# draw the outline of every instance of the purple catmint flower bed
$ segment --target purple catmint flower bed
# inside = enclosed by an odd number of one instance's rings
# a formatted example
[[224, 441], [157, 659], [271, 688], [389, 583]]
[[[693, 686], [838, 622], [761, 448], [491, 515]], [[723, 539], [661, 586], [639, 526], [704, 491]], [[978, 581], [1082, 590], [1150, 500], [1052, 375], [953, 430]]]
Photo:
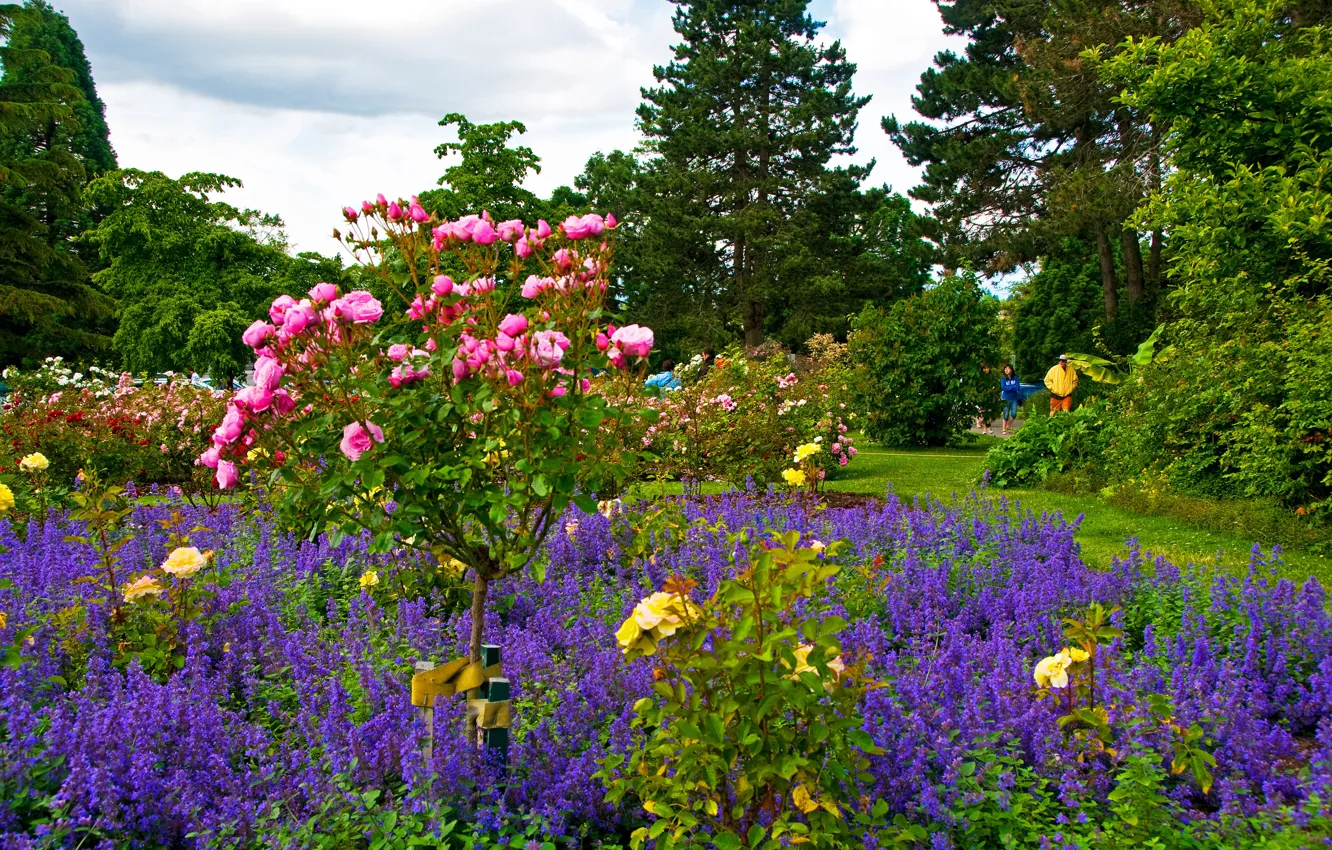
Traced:
[[[927, 846], [985, 846], [974, 830], [1010, 815], [1045, 830], [1044, 846], [1090, 846], [1098, 824], [1114, 818], [1116, 777], [1129, 756], [1159, 753], [1165, 760], [1155, 808], [1192, 830], [1268, 821], [1312, 836], [1332, 796], [1332, 619], [1323, 587], [1278, 580], [1259, 552], [1247, 577], [1194, 571], [1134, 555], [1101, 572], [1081, 563], [1072, 525], [1057, 517], [1035, 518], [979, 498], [952, 506], [873, 502], [824, 509], [748, 493], [675, 504], [681, 534], [646, 557], [629, 555], [645, 504], [612, 518], [580, 515], [548, 544], [547, 580], [510, 579], [492, 588], [485, 636], [502, 647], [515, 713], [509, 772], [502, 780], [463, 739], [462, 706], [439, 711], [432, 763], [419, 754], [423, 725], [408, 701], [413, 662], [462, 655], [470, 625], [464, 594], [442, 582], [425, 598], [395, 598], [403, 576], [419, 582], [425, 568], [413, 556], [367, 556], [365, 541], [347, 540], [335, 549], [280, 533], [267, 512], [140, 505], [129, 519], [137, 536], [120, 551], [123, 581], [161, 562], [170, 547], [158, 522], [179, 508], [189, 525], [207, 526], [190, 543], [217, 553], [200, 615], [190, 624], [181, 663], [146, 667], [109, 642], [101, 591], [82, 579], [96, 574], [95, 555], [84, 545], [64, 540], [79, 524], [63, 521], [18, 529], [0, 521], [0, 608], [8, 617], [0, 645], [28, 626], [37, 630], [9, 650], [11, 666], [0, 670], [0, 847], [298, 847], [282, 824], [364, 817], [390, 810], [432, 827], [451, 817], [475, 835], [523, 835], [565, 846], [618, 846], [643, 817], [641, 810], [610, 808], [596, 774], [603, 756], [635, 747], [632, 705], [651, 691], [651, 662], [625, 663], [613, 633], [637, 602], [675, 572], [692, 576], [705, 592], [726, 572], [725, 531], [746, 527], [794, 529], [849, 542], [848, 566], [828, 593], [847, 622], [842, 649], [884, 683], [863, 700], [863, 724], [880, 748], [864, 793], [932, 833]], [[1119, 736], [1114, 754], [1080, 759], [1053, 700], [1037, 698], [1032, 665], [1065, 645], [1061, 621], [1093, 602], [1116, 606], [1124, 636], [1104, 649], [1104, 700]], [[1216, 761], [1214, 785], [1205, 793], [1188, 775], [1170, 776], [1170, 744], [1155, 732], [1117, 721], [1147, 694], [1168, 696], [1178, 725], [1200, 724]], [[1045, 809], [1017, 811], [1018, 794], [1038, 788]], [[380, 582], [367, 592], [357, 580], [374, 569]]]

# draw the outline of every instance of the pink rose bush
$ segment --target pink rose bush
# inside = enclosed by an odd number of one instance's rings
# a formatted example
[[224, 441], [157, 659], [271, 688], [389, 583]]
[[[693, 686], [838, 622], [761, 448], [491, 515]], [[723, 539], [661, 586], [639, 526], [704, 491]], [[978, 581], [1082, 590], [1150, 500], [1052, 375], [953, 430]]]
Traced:
[[[644, 428], [640, 443], [658, 457], [656, 473], [680, 479], [693, 488], [705, 481], [722, 481], [743, 489], [748, 482], [762, 487], [772, 483], [784, 488], [782, 473], [793, 466], [793, 457], [799, 446], [818, 445], [821, 450], [802, 465], [811, 467], [812, 489], [819, 489], [828, 476], [850, 464], [858, 452], [851, 437], [855, 417], [847, 406], [849, 376], [842, 364], [806, 359], [793, 371], [785, 352], [778, 347], [746, 353], [737, 348], [726, 350], [701, 380], [695, 375], [695, 364], [686, 364], [678, 370], [685, 386], [682, 391], [663, 394], [650, 402], [659, 417]], [[631, 333], [621, 337], [621, 345], [627, 347]]]
[[[416, 198], [391, 202], [382, 197], [343, 209], [349, 232], [338, 235], [347, 250], [379, 278], [398, 304], [385, 306], [372, 292], [319, 282], [302, 297], [282, 294], [242, 338], [255, 351], [254, 385], [234, 394], [198, 462], [226, 489], [255, 473], [280, 505], [310, 524], [338, 533], [369, 527], [379, 550], [404, 544], [471, 567], [477, 605], [484, 605], [487, 582], [527, 566], [558, 516], [572, 499], [588, 512], [628, 479], [637, 452], [623, 450], [631, 424], [655, 414], [629, 407], [638, 379], [628, 371], [644, 363], [653, 348], [653, 331], [635, 324], [616, 328], [603, 320], [617, 222], [594, 213], [570, 218], [554, 229], [547, 222], [494, 221], [484, 212], [445, 222], [427, 213]], [[479, 647], [480, 613], [472, 645]], [[365, 498], [386, 489], [390, 498]]]

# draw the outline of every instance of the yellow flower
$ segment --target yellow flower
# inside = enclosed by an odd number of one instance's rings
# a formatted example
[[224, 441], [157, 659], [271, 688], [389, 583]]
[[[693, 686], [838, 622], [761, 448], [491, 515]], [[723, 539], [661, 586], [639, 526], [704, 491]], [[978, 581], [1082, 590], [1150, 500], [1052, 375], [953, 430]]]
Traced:
[[49, 461], [42, 453], [32, 453], [21, 459], [20, 466], [23, 471], [31, 473], [46, 470], [49, 466]]
[[810, 543], [808, 548], [812, 549], [816, 554], [822, 552], [826, 548], [826, 544], [816, 539]]
[[1056, 655], [1044, 658], [1035, 666], [1034, 677], [1039, 686], [1060, 689], [1067, 688], [1069, 681], [1067, 668], [1074, 662], [1067, 649]]
[[816, 443], [811, 442], [799, 446], [795, 451], [794, 462], [798, 464], [803, 462], [810, 457], [816, 454], [821, 450], [821, 446]]
[[13, 508], [15, 504], [14, 496], [9, 487], [0, 482], [0, 514]]
[[231, 648], [230, 642], [224, 642], [222, 649], [222, 653], [229, 653]]
[[183, 579], [190, 577], [207, 565], [207, 556], [194, 547], [179, 547], [173, 550], [161, 566], [164, 571]]
[[360, 588], [367, 589], [379, 585], [379, 579], [377, 571], [370, 570], [361, 575], [359, 582]]
[[1089, 659], [1089, 655], [1084, 649], [1073, 647], [1069, 647], [1064, 650], [1070, 657], [1073, 662], [1084, 662]]
[[615, 636], [627, 653], [636, 647], [646, 655], [655, 654], [657, 640], [672, 635], [685, 624], [686, 619], [697, 619], [700, 610], [689, 600], [674, 594], [657, 591], [639, 602], [630, 616], [622, 625]]
[[450, 556], [441, 559], [440, 564], [440, 569], [447, 574], [453, 576], [461, 576], [467, 571], [467, 566], [459, 560]]
[[7, 618], [5, 612], [0, 612], [0, 630], [7, 628]]
[[123, 597], [125, 602], [132, 603], [144, 597], [161, 595], [163, 588], [156, 578], [149, 575], [145, 575], [126, 586]]
[[782, 477], [790, 486], [795, 487], [803, 486], [807, 480], [805, 471], [796, 469], [787, 469], [782, 472]]
[[[817, 668], [810, 664], [808, 660], [810, 654], [814, 647], [810, 644], [800, 644], [794, 651], [796, 663], [796, 668], [789, 678], [798, 679], [800, 675], [806, 672], [817, 673]], [[834, 673], [834, 678], [839, 677], [845, 670], [845, 665], [839, 654], [834, 656], [826, 662], [826, 666]]]

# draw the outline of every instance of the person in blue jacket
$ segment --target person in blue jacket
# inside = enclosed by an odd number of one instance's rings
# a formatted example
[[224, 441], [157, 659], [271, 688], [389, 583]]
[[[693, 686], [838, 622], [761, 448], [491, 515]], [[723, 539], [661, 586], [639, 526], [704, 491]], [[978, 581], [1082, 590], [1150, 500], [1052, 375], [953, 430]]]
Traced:
[[674, 372], [675, 363], [668, 359], [661, 364], [662, 371], [648, 378], [646, 382], [646, 387], [655, 387], [665, 390], [681, 390], [681, 382]]
[[1011, 434], [1015, 421], [1019, 404], [1023, 399], [1023, 390], [1011, 364], [1005, 364], [1001, 378], [1001, 396], [1004, 403], [1003, 422], [1002, 434]]

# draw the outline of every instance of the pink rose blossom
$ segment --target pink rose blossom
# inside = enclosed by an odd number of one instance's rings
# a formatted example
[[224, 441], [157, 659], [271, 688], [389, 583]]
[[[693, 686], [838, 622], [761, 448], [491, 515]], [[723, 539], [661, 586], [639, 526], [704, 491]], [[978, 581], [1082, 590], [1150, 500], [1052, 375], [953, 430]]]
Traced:
[[338, 289], [334, 284], [325, 282], [320, 282], [310, 289], [308, 294], [312, 302], [317, 303], [330, 303], [338, 297]]
[[284, 294], [279, 296], [273, 301], [269, 311], [270, 318], [275, 325], [283, 325], [285, 315], [290, 308], [296, 305], [297, 302], [289, 295]]
[[311, 303], [307, 300], [303, 300], [286, 311], [283, 326], [283, 330], [288, 337], [298, 335], [308, 327], [314, 324], [317, 318], [317, 313]]
[[381, 429], [373, 423], [367, 421], [364, 426], [359, 422], [352, 422], [345, 427], [339, 447], [343, 454], [351, 461], [356, 461], [376, 443], [384, 443], [384, 435]]
[[237, 405], [252, 412], [258, 413], [268, 409], [271, 404], [273, 397], [272, 391], [266, 388], [258, 386], [252, 386], [244, 388], [236, 393], [234, 400]]
[[489, 221], [483, 219], [478, 221], [472, 230], [471, 235], [472, 241], [480, 245], [487, 246], [492, 244], [500, 238], [499, 235]]
[[533, 360], [540, 365], [546, 367], [554, 367], [558, 365], [570, 343], [567, 337], [558, 331], [550, 330], [540, 331], [533, 335], [531, 347], [531, 355]]
[[633, 357], [645, 357], [650, 353], [654, 340], [652, 329], [632, 324], [615, 331], [610, 339], [619, 346], [626, 356]]
[[537, 239], [545, 239], [551, 235], [552, 231], [548, 223], [543, 219], [539, 219], [536, 233]]
[[270, 357], [262, 357], [256, 363], [254, 371], [254, 380], [256, 385], [270, 391], [277, 389], [284, 374], [284, 368], [278, 361]]
[[470, 375], [470, 370], [464, 360], [455, 357], [452, 363], [452, 371], [456, 381], [460, 381], [465, 379]]
[[375, 205], [371, 201], [365, 200], [362, 204], [361, 209], [364, 214], [369, 215], [375, 211]]
[[239, 479], [237, 468], [233, 462], [224, 460], [220, 460], [217, 465], [215, 478], [218, 485], [221, 489], [231, 489], [236, 485]]
[[522, 237], [515, 244], [515, 252], [519, 258], [525, 259], [529, 257], [533, 254], [533, 250], [526, 237]]
[[500, 239], [506, 242], [513, 243], [523, 236], [525, 229], [524, 223], [521, 220], [515, 219], [502, 222], [496, 228]]
[[454, 281], [447, 275], [437, 275], [434, 280], [431, 286], [432, 292], [439, 296], [446, 296], [453, 292], [454, 288]]
[[396, 362], [402, 360], [407, 354], [409, 350], [408, 346], [401, 344], [394, 344], [389, 347], [387, 354], [389, 359]]
[[220, 448], [214, 445], [202, 453], [198, 458], [198, 462], [205, 467], [216, 470], [218, 466], [220, 458]]
[[242, 341], [248, 346], [252, 348], [260, 347], [264, 342], [267, 339], [275, 333], [275, 328], [271, 325], [260, 320], [255, 320], [242, 335]]
[[506, 370], [506, 378], [510, 386], [518, 386], [524, 379], [524, 375], [520, 372], [513, 369]]
[[213, 443], [219, 446], [233, 443], [240, 437], [244, 430], [244, 419], [241, 413], [234, 407], [230, 407], [221, 423], [215, 430], [213, 436]]
[[331, 304], [333, 316], [338, 319], [349, 321], [356, 324], [371, 323], [378, 321], [383, 312], [382, 305], [368, 291], [352, 291]]
[[529, 275], [523, 285], [521, 292], [522, 296], [526, 298], [533, 299], [537, 297], [544, 288], [544, 280], [535, 275]]
[[572, 257], [567, 249], [561, 248], [552, 255], [552, 258], [559, 268], [566, 270], [572, 266]]
[[612, 212], [606, 216], [605, 223], [605, 227], [608, 229], [615, 229], [618, 225], [617, 219]]
[[348, 206], [343, 208], [344, 218], [350, 223], [354, 223], [359, 217], [358, 211], [352, 207]]
[[523, 314], [507, 314], [499, 324], [499, 331], [511, 337], [515, 337], [519, 336], [527, 330], [528, 324], [528, 320]]
[[417, 202], [413, 201], [409, 208], [409, 214], [413, 221], [420, 223], [428, 221], [430, 217], [429, 213]]

